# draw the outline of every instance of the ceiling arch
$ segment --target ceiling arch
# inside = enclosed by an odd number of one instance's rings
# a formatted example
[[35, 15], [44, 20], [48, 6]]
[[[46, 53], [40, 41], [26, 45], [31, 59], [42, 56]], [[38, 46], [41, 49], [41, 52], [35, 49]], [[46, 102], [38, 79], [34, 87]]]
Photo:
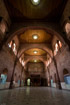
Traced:
[[44, 63], [45, 66], [46, 59], [45, 61], [44, 58], [40, 56], [34, 57], [36, 56], [31, 57], [33, 56], [29, 56], [25, 61], [25, 67], [26, 65], [29, 61], [34, 60], [34, 59], [39, 60]]
[[46, 55], [47, 53], [43, 50], [38, 48], [34, 48], [32, 49], [33, 48], [30, 49], [25, 51], [24, 54], [26, 55], [30, 55], [34, 56], [35, 54], [35, 56]]
[[[24, 48], [22, 47], [22, 49], [21, 50], [19, 50], [19, 55], [18, 56], [20, 58], [24, 54], [24, 52], [28, 50], [33, 48], [34, 49], [34, 48], [40, 49], [46, 52], [52, 59], [53, 55], [51, 50], [48, 50], [48, 48], [47, 45], [44, 44], [40, 44], [40, 45], [39, 44], [32, 44], [30, 45], [30, 44], [26, 44], [24, 47]], [[23, 49], [23, 50], [22, 50]]]
[[[51, 34], [46, 32], [45, 30], [39, 29], [29, 29], [27, 30], [23, 33], [18, 35], [18, 37], [20, 41], [21, 44], [28, 43], [28, 44], [33, 43], [31, 44], [38, 43], [51, 43], [51, 41], [53, 37], [53, 35], [51, 35]], [[38, 39], [34, 39], [35, 35], [37, 38]]]
[[[33, 27], [30, 26], [28, 27], [24, 27], [18, 30], [11, 34], [12, 33], [8, 33], [10, 34], [9, 40], [8, 38], [7, 44], [10, 40], [11, 42], [11, 40], [16, 34], [18, 36], [26, 31], [30, 29], [37, 29], [44, 30], [51, 35], [56, 35], [61, 41], [61, 42], [65, 44], [65, 43], [62, 37], [61, 38], [61, 34], [58, 32], [56, 32], [56, 31], [46, 27], [42, 26], [31, 26]], [[24, 45], [25, 48], [24, 49], [22, 44], [21, 47], [19, 49], [19, 55], [18, 53], [19, 58], [23, 55], [24, 51], [25, 51], [31, 48], [37, 48], [35, 47], [42, 49], [46, 51], [48, 55], [52, 58], [53, 54], [52, 53], [52, 49], [51, 48], [53, 47], [48, 47], [50, 46], [46, 44], [45, 46], [35, 45], [37, 44], [33, 45]]]
[[[16, 25], [15, 26], [11, 28], [11, 30], [10, 33], [8, 33], [9, 38], [8, 39], [6, 43], [9, 43], [14, 36], [19, 35], [30, 29], [40, 29], [40, 30], [45, 30], [46, 32], [49, 33], [50, 35], [56, 35], [60, 39], [61, 42], [65, 44], [65, 41], [63, 40], [62, 35], [63, 35], [61, 31], [57, 29], [54, 26], [53, 27], [51, 27], [52, 25], [48, 25], [48, 26], [46, 25], [46, 26], [42, 26], [42, 23], [41, 26], [36, 25], [36, 26], [30, 26], [28, 27], [27, 25], [25, 28], [23, 25], [21, 25], [21, 24], [17, 27]], [[13, 29], [14, 28], [14, 29]]]

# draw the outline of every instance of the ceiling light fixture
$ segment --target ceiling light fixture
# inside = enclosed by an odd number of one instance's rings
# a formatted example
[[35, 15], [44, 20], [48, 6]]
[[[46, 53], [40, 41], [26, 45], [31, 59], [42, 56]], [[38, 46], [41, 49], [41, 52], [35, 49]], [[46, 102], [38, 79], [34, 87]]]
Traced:
[[37, 62], [37, 60], [34, 60], [34, 62]]
[[38, 5], [40, 2], [40, 0], [31, 0], [33, 5]]
[[38, 39], [38, 35], [33, 35], [33, 39], [36, 40]]
[[38, 51], [33, 51], [35, 55], [36, 53], [37, 55]]

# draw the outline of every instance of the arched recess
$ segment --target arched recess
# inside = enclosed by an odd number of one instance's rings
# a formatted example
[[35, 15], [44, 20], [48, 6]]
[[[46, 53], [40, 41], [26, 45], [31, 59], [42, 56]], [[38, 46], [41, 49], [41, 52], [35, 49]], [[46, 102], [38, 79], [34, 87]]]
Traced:
[[66, 20], [63, 25], [64, 26], [64, 30], [66, 33], [67, 38], [70, 40], [70, 20]]
[[8, 69], [6, 68], [4, 68], [3, 71], [4, 74], [7, 74], [8, 73]]
[[5, 84], [7, 80], [8, 74], [8, 69], [6, 68], [4, 68], [2, 73], [1, 74], [1, 82], [0, 80], [1, 84]]
[[63, 71], [63, 75], [68, 75], [69, 73], [67, 69], [65, 68]]
[[69, 71], [65, 68], [63, 71], [64, 81], [66, 84], [70, 84], [70, 76]]

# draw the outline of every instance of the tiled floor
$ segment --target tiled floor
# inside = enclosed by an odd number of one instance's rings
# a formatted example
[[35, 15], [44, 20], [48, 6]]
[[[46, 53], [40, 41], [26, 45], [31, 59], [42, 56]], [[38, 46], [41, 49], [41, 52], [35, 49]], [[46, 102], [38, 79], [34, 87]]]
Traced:
[[58, 90], [53, 88], [41, 87], [34, 87], [28, 88], [30, 87], [24, 87], [26, 88], [21, 88], [10, 90], [1, 90], [0, 93], [0, 105], [70, 105], [70, 91]]

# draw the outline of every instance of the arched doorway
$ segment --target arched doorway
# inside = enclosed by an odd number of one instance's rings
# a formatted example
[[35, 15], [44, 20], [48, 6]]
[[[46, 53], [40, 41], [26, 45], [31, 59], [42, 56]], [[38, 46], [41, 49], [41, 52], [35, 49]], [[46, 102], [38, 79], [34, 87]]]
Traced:
[[30, 86], [31, 84], [31, 79], [29, 77], [27, 80], [27, 86]]

